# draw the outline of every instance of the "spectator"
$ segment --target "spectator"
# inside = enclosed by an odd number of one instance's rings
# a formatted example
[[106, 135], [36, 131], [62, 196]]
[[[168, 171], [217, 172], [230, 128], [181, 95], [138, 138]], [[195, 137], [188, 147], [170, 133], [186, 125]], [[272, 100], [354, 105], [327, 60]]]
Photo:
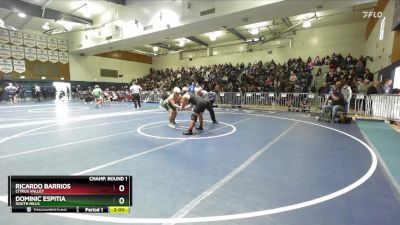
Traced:
[[297, 77], [295, 73], [293, 72], [291, 72], [291, 75], [289, 80], [292, 82], [296, 82], [297, 81]]
[[344, 108], [346, 113], [349, 112], [350, 103], [352, 96], [352, 91], [350, 87], [348, 85], [347, 81], [343, 81], [343, 88], [342, 86], [341, 92], [343, 95], [345, 102], [345, 106]]
[[[334, 122], [338, 111], [342, 111], [344, 110], [345, 102], [344, 98], [341, 92], [334, 91], [325, 101], [323, 108], [327, 108], [328, 107], [332, 111], [331, 118], [331, 122]], [[329, 102], [329, 101], [331, 101], [330, 105]]]
[[322, 86], [318, 88], [318, 95], [330, 94], [329, 93], [329, 88], [328, 83], [325, 82]]
[[341, 81], [337, 81], [335, 84], [334, 89], [334, 91], [339, 92], [341, 92], [342, 85]]
[[192, 82], [188, 87], [188, 92], [193, 94], [194, 92], [195, 86], [196, 88], [195, 82]]
[[371, 82], [372, 81], [374, 80], [374, 76], [370, 71], [368, 68], [366, 70], [365, 68], [365, 72], [363, 76], [364, 81], [366, 79]]
[[350, 68], [349, 73], [346, 79], [348, 80], [346, 81], [354, 81], [354, 80], [357, 76], [356, 72], [354, 71], [356, 70], [351, 69]]
[[365, 95], [366, 95], [366, 94], [368, 87], [368, 83], [369, 83], [367, 79], [365, 79], [363, 83], [362, 80], [359, 82], [358, 89], [358, 94]]
[[392, 81], [391, 79], [387, 79], [384, 83], [383, 88], [383, 93], [381, 94], [391, 94], [391, 89]]
[[374, 94], [378, 94], [378, 90], [376, 86], [378, 82], [377, 83], [373, 82], [370, 82], [366, 93], [368, 95]]
[[350, 53], [349, 53], [347, 57], [346, 58], [347, 65], [353, 64], [353, 58]]

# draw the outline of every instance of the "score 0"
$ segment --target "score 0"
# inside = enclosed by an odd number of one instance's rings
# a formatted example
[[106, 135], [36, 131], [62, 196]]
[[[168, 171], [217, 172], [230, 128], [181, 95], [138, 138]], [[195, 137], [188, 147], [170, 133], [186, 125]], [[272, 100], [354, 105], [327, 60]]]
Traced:
[[[120, 184], [118, 189], [120, 192], [124, 192], [125, 190], [125, 186], [122, 184]], [[125, 202], [125, 199], [122, 197], [119, 198], [119, 202], [122, 206]]]
[[[115, 193], [121, 194], [125, 193], [127, 188], [129, 188], [125, 185], [127, 184], [120, 184], [115, 186], [117, 186], [117, 188], [113, 190], [115, 190]], [[119, 199], [118, 197], [118, 202], [120, 205], [124, 205], [125, 203], [125, 197], [120, 197]]]

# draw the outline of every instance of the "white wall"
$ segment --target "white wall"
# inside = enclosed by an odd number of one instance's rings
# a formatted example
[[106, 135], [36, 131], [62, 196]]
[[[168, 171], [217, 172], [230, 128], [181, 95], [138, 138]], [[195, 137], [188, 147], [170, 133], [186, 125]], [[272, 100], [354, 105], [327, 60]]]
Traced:
[[[389, 1], [383, 13], [383, 15], [375, 26], [371, 33], [366, 42], [365, 49], [365, 55], [372, 56], [373, 58], [373, 62], [368, 62], [366, 66], [370, 68], [371, 72], [375, 72], [391, 64], [392, 47], [393, 45], [394, 33], [391, 29], [392, 25], [394, 10], [394, 1]], [[384, 36], [383, 40], [379, 40], [379, 35], [381, 26], [381, 22], [384, 17], [386, 17], [385, 27], [384, 32]]]
[[[97, 81], [109, 82], [122, 83], [128, 83], [134, 78], [142, 77], [144, 75], [148, 73], [150, 68], [151, 68], [151, 64], [148, 64], [115, 59], [96, 56], [85, 56], [73, 55], [71, 54], [69, 58], [70, 62], [70, 70], [71, 80], [82, 81], [93, 81], [97, 78]], [[100, 69], [118, 70], [118, 74], [123, 74], [123, 77], [115, 78], [104, 77], [100, 77]]]
[[[334, 52], [345, 54], [351, 53], [354, 57], [358, 57], [364, 53], [365, 41], [366, 22], [361, 22], [327, 27], [306, 29], [297, 32], [292, 44], [292, 48], [289, 47], [272, 49], [272, 54], [268, 54], [268, 50], [264, 50], [249, 52], [245, 52], [213, 56], [209, 57], [195, 58], [191, 61], [187, 59], [179, 60], [179, 54], [168, 55], [168, 56], [153, 57], [153, 68], [176, 68], [182, 66], [195, 66], [224, 63], [227, 62], [238, 63], [242, 62], [246, 63], [260, 60], [269, 61], [272, 59], [276, 62], [282, 63], [288, 59], [299, 56], [306, 60], [310, 55], [313, 59], [318, 55], [321, 57]], [[232, 46], [232, 48], [237, 48], [237, 46]]]

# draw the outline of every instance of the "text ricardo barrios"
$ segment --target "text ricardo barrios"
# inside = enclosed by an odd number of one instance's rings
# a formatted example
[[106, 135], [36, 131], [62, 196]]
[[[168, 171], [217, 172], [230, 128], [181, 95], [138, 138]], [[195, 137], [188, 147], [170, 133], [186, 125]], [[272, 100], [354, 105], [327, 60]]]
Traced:
[[[34, 184], [30, 183], [32, 184], [16, 184], [15, 187], [15, 193], [18, 194], [40, 194], [44, 193], [45, 190], [53, 190], [60, 189], [67, 190], [71, 189], [71, 184], [67, 183], [59, 184], [61, 183], [46, 184], [48, 183], [42, 184], [43, 183]], [[40, 205], [40, 202], [64, 202], [66, 201], [65, 196], [55, 195], [39, 195], [35, 196], [15, 196], [15, 204], [18, 205]]]

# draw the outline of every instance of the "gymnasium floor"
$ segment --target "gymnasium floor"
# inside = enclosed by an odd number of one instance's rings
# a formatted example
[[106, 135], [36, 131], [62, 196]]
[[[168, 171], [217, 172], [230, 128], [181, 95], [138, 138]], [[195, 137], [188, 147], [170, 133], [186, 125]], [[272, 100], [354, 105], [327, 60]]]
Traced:
[[[190, 111], [178, 112], [179, 126], [175, 129], [167, 127], [167, 112], [159, 109], [157, 104], [145, 104], [141, 110], [135, 111], [129, 103], [118, 103], [97, 109], [90, 105], [75, 102], [67, 104], [42, 103], [38, 104], [0, 105], [0, 224], [24, 224], [39, 225], [62, 224], [93, 224], [140, 223], [173, 224], [182, 222], [202, 224], [235, 225], [271, 224], [300, 225], [389, 225], [400, 224], [400, 201], [385, 176], [373, 150], [367, 145], [356, 123], [345, 125], [324, 123], [300, 113], [249, 111], [216, 108], [218, 124], [209, 123], [209, 114], [205, 111], [205, 130], [190, 137], [181, 135], [190, 117]], [[7, 202], [7, 175], [133, 175], [133, 205], [129, 215], [89, 214], [11, 214]]]

